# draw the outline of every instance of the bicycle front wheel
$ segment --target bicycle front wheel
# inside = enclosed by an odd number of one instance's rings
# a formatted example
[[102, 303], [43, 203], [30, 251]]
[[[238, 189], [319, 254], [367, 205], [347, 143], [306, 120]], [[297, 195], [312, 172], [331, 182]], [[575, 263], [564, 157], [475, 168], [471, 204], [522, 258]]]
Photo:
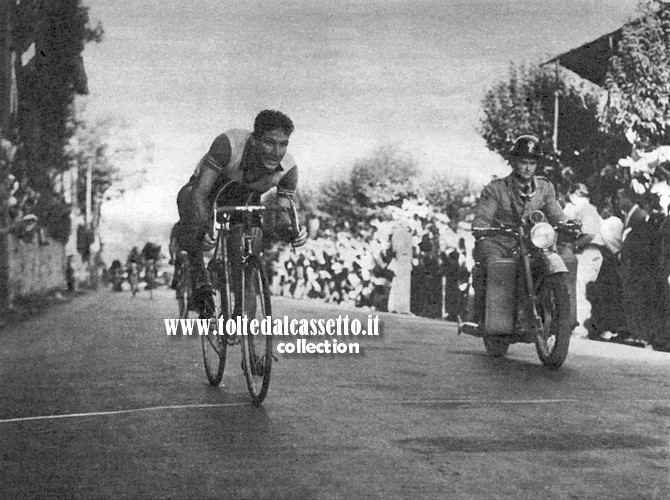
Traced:
[[203, 357], [206, 374], [210, 385], [218, 386], [221, 382], [225, 367], [228, 343], [224, 331], [217, 331], [214, 335], [214, 331], [218, 326], [217, 321], [219, 317], [223, 317], [224, 323], [230, 316], [230, 311], [228, 302], [217, 287], [214, 288], [214, 295], [215, 313], [212, 318], [209, 331], [207, 335], [202, 335], [201, 338]]
[[[269, 387], [273, 357], [273, 340], [272, 335], [264, 335], [259, 331], [255, 336], [250, 332], [242, 338], [242, 352], [243, 356], [242, 365], [245, 375], [249, 392], [257, 408], [266, 397]], [[271, 315], [270, 294], [266, 276], [260, 261], [257, 256], [251, 256], [245, 265], [244, 280], [241, 293], [242, 299], [242, 314], [247, 316], [249, 321], [256, 319], [260, 325], [261, 321]]]

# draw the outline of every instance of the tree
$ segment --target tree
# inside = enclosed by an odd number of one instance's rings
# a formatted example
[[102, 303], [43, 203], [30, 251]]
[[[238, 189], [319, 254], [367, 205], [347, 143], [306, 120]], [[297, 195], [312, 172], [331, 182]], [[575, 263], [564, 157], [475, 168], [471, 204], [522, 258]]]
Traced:
[[537, 65], [519, 65], [510, 63], [508, 80], [499, 82], [486, 92], [482, 105], [484, 116], [480, 123], [479, 132], [486, 142], [488, 148], [504, 156], [519, 135], [531, 132], [547, 141], [552, 135], [552, 115], [548, 111], [553, 102], [553, 92], [555, 88], [555, 79], [549, 71]]
[[64, 150], [69, 166], [78, 170], [78, 204], [84, 214], [86, 209], [86, 185], [87, 169], [91, 169], [92, 179], [91, 186], [92, 210], [89, 220], [97, 227], [102, 203], [106, 200], [121, 196], [126, 190], [138, 188], [143, 183], [147, 165], [151, 162], [152, 144], [140, 141], [130, 130], [128, 124], [119, 118], [105, 117], [91, 122], [86, 119], [83, 107], [78, 106], [78, 110], [69, 123], [70, 138]]
[[[72, 111], [71, 105], [76, 95], [88, 94], [88, 85], [81, 54], [87, 41], [102, 41], [103, 32], [101, 24], [94, 28], [89, 25], [88, 8], [82, 7], [80, 0], [63, 0], [56, 2], [28, 1], [15, 2], [12, 34], [17, 52], [16, 73], [19, 102], [17, 120], [21, 145], [17, 155], [28, 172], [34, 188], [47, 192], [52, 186], [48, 178], [52, 170], [63, 170], [69, 167], [62, 151], [69, 137], [67, 123]], [[22, 64], [22, 55], [29, 52], [31, 46], [33, 55], [27, 64]]]
[[353, 193], [356, 200], [362, 207], [375, 208], [391, 205], [399, 206], [405, 198], [417, 195], [415, 181], [419, 174], [419, 169], [416, 162], [409, 153], [394, 146], [382, 146], [368, 157], [356, 161], [350, 177]]
[[[586, 178], [598, 167], [619, 158], [622, 151], [621, 137], [614, 136], [601, 129], [598, 114], [599, 92], [586, 83], [555, 67], [535, 64], [518, 64], [510, 63], [508, 80], [496, 83], [486, 94], [482, 102], [483, 116], [480, 123], [479, 133], [485, 140], [488, 148], [504, 156], [518, 136], [525, 133], [532, 133], [540, 138], [545, 149], [553, 160], [573, 168], [579, 180]], [[555, 102], [555, 91], [559, 97], [558, 138], [557, 151], [553, 151], [552, 139], [554, 128]]]
[[87, 79], [81, 54], [87, 42], [103, 40], [103, 29], [99, 23], [95, 28], [89, 25], [88, 8], [81, 5], [81, 0], [60, 0], [54, 3], [38, 0], [11, 1], [11, 35], [14, 53], [18, 106], [10, 134], [18, 146], [11, 172], [21, 180], [23, 189], [37, 192], [37, 204], [34, 208], [40, 222], [57, 241], [66, 242], [69, 235], [69, 209], [58, 190], [59, 174], [70, 168], [64, 150], [70, 136], [68, 122], [74, 110], [72, 106], [75, 96], [88, 94]]
[[416, 197], [418, 193], [417, 178], [419, 174], [419, 167], [410, 154], [394, 146], [381, 146], [369, 156], [356, 161], [348, 178], [323, 186], [316, 205], [319, 212], [328, 216], [325, 225], [335, 230], [350, 229], [356, 232], [366, 227], [373, 217], [383, 216], [383, 208], [389, 206], [400, 206], [405, 199]]
[[473, 211], [474, 205], [478, 194], [482, 189], [475, 185], [468, 179], [462, 179], [450, 177], [443, 175], [435, 175], [425, 184], [424, 189], [427, 201], [434, 207], [437, 212], [444, 214], [452, 221], [456, 223], [466, 220]]
[[650, 0], [641, 0], [638, 7], [641, 17], [623, 27], [622, 38], [617, 47], [616, 55], [610, 58], [605, 87], [609, 95], [608, 102], [599, 118], [603, 130], [623, 136], [627, 130], [632, 129], [657, 144], [670, 144], [670, 4], [664, 1]]

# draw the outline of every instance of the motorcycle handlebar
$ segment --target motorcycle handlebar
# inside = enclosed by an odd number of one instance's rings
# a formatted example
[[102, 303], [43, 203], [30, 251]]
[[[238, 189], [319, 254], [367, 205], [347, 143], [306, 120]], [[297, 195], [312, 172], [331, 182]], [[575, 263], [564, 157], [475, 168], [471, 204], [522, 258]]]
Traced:
[[491, 227], [485, 228], [477, 227], [473, 227], [472, 230], [473, 234], [480, 237], [492, 236], [508, 234], [506, 235], [517, 235], [517, 230], [510, 227]]

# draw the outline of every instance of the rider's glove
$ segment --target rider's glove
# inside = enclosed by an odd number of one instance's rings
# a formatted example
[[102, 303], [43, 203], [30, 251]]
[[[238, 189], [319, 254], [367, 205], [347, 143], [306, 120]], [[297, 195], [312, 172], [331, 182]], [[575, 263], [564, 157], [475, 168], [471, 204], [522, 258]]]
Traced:
[[576, 219], [571, 219], [562, 223], [561, 227], [565, 232], [570, 233], [576, 234], [581, 232], [582, 222]]
[[472, 231], [473, 236], [475, 239], [479, 239], [487, 235], [487, 229], [481, 228], [473, 228]]
[[299, 247], [303, 246], [306, 242], [308, 237], [308, 234], [305, 226], [300, 226], [298, 232], [298, 234], [293, 238], [292, 243], [291, 241], [293, 247]]

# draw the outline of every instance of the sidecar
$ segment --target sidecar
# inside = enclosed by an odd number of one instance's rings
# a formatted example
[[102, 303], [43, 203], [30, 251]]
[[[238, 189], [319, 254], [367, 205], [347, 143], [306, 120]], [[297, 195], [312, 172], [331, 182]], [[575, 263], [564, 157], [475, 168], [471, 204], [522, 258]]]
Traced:
[[[515, 316], [518, 309], [517, 301], [519, 297], [517, 282], [517, 270], [520, 266], [517, 258], [500, 258], [490, 262], [487, 275], [486, 308], [486, 316], [484, 326], [485, 336], [507, 335], [515, 335]], [[569, 250], [563, 249], [559, 253], [568, 271], [567, 279], [570, 307], [570, 316], [572, 327], [577, 326], [576, 313], [576, 283], [577, 259]]]

